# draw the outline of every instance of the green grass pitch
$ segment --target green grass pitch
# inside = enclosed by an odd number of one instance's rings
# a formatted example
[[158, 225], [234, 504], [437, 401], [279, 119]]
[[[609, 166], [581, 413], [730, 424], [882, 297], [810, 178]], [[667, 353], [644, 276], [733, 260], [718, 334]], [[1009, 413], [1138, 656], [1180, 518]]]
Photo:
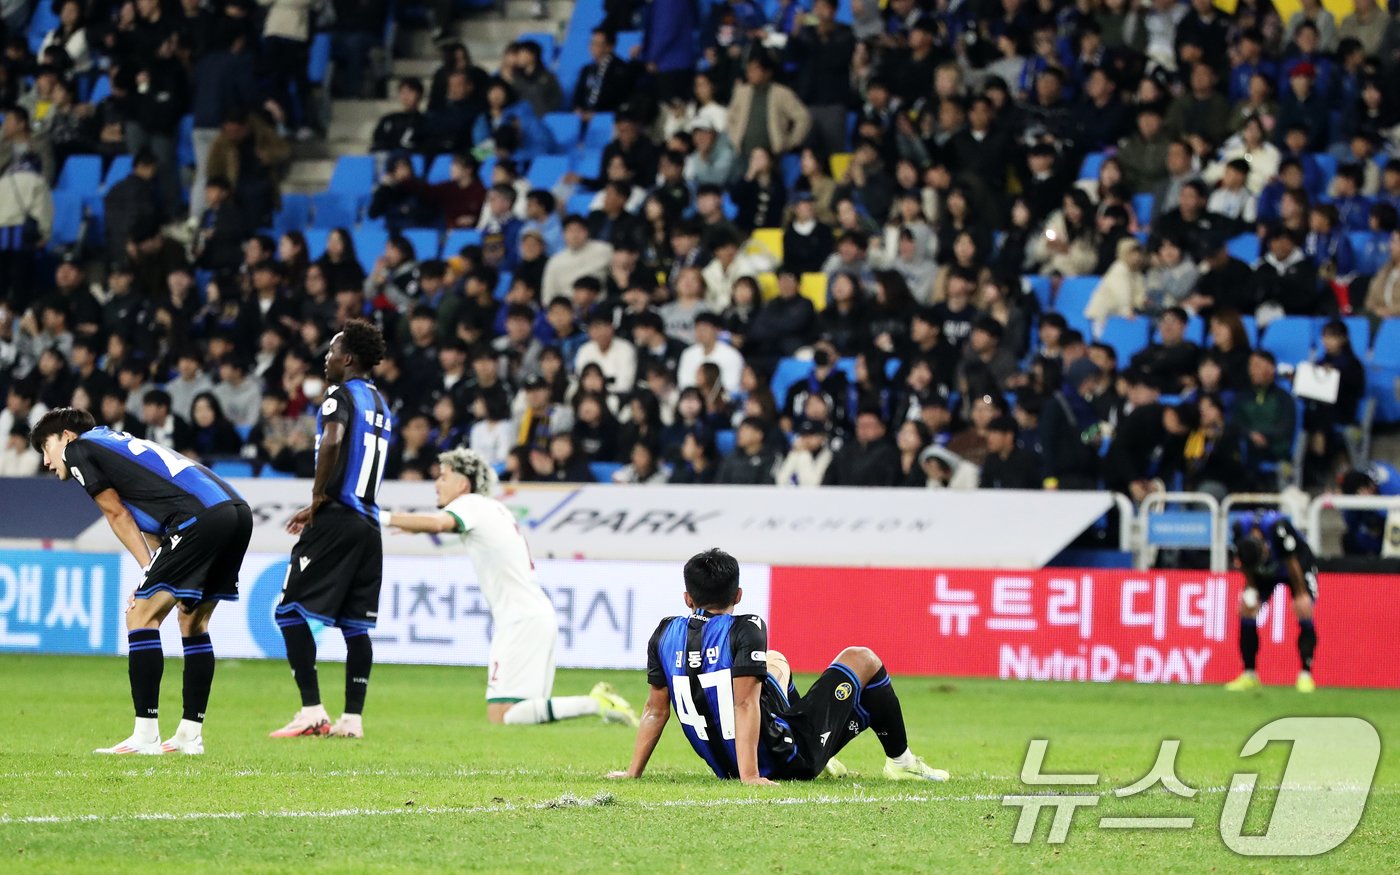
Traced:
[[[711, 778], [671, 722], [646, 779], [612, 782], [602, 776], [628, 761], [633, 732], [587, 719], [540, 727], [495, 727], [485, 724], [481, 669], [376, 665], [362, 740], [266, 738], [297, 706], [286, 666], [275, 662], [220, 662], [202, 757], [96, 757], [89, 750], [121, 739], [131, 726], [124, 663], [114, 658], [0, 657], [6, 704], [0, 715], [0, 858], [9, 872], [352, 872], [363, 871], [894, 872], [1051, 870], [1065, 872], [1400, 871], [1400, 759], [1390, 746], [1400, 728], [1400, 697], [1392, 691], [1321, 690], [1309, 698], [1284, 688], [1237, 696], [1215, 688], [1037, 683], [896, 678], [914, 749], [954, 775], [948, 784], [889, 783], [878, 776], [883, 757], [875, 738], [862, 735], [841, 756], [856, 774], [845, 779], [753, 789]], [[1224, 847], [1216, 826], [1232, 772], [1257, 770], [1261, 788], [1279, 781], [1286, 753], [1276, 745], [1246, 762], [1236, 756], [1247, 737], [1270, 719], [1287, 715], [1356, 715], [1378, 727], [1384, 747], [1374, 789], [1359, 828], [1340, 848], [1314, 859], [1240, 858]], [[1034, 792], [1017, 779], [1029, 739], [1050, 738], [1045, 772], [1099, 772], [1097, 786], [1064, 790], [1105, 794], [1095, 808], [1079, 810], [1066, 843], [1045, 843], [1051, 812], [1043, 812], [1032, 844], [1012, 844], [1019, 810], [1001, 805], [1002, 794]], [[1176, 775], [1201, 793], [1187, 801], [1158, 790], [1124, 800], [1111, 795], [1149, 771], [1162, 738], [1181, 739]], [[642, 673], [561, 671], [555, 692], [580, 694], [602, 677], [639, 703], [646, 691]], [[1189, 831], [1098, 830], [1102, 816], [1195, 816]], [[163, 730], [172, 732], [179, 715], [180, 662], [171, 659], [165, 672]], [[333, 714], [344, 675], [338, 664], [321, 670]], [[1269, 815], [1267, 794], [1257, 794], [1248, 824], [1260, 830]]]

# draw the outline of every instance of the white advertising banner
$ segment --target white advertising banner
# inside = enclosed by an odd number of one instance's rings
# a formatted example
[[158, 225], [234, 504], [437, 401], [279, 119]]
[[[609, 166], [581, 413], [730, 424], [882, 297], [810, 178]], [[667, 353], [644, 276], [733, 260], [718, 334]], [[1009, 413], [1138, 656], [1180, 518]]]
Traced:
[[[686, 613], [681, 563], [542, 560], [535, 563], [539, 582], [554, 604], [560, 625], [555, 657], [558, 667], [644, 669], [648, 639], [662, 618]], [[387, 556], [385, 562], [377, 628], [371, 632], [376, 661], [424, 664], [485, 665], [492, 631], [491, 615], [477, 585], [475, 570], [464, 555], [443, 554], [436, 556]], [[219, 658], [284, 658], [282, 636], [274, 622], [274, 612], [286, 575], [287, 557], [281, 554], [249, 553], [242, 568], [239, 601], [220, 604], [212, 618], [210, 632]], [[744, 612], [768, 617], [770, 568], [765, 565], [745, 565], [741, 568]], [[318, 657], [333, 660], [344, 659], [343, 639], [336, 629], [317, 629]], [[122, 604], [140, 581], [140, 571], [129, 557], [122, 560]], [[168, 656], [182, 652], [177, 624], [170, 620], [163, 626], [163, 644]], [[124, 618], [118, 613], [111, 622], [124, 629]], [[121, 635], [117, 649], [125, 654], [125, 638]]]
[[[746, 561], [793, 565], [867, 567], [1041, 568], [1113, 506], [1109, 492], [976, 491], [965, 492], [919, 489], [787, 489], [760, 487], [586, 485], [574, 487], [524, 487], [507, 489], [498, 497], [514, 510], [536, 558], [683, 561], [700, 550], [718, 546]], [[307, 480], [233, 480], [252, 507], [257, 523], [251, 547], [256, 551], [287, 554], [296, 540], [282, 528], [291, 513], [306, 502], [311, 488]], [[385, 482], [380, 506], [395, 511], [432, 510], [435, 501], [432, 483]], [[443, 541], [425, 536], [393, 536], [385, 538], [385, 554], [432, 556], [449, 549], [454, 537]], [[110, 551], [113, 536], [100, 519], [76, 540], [79, 550]]]

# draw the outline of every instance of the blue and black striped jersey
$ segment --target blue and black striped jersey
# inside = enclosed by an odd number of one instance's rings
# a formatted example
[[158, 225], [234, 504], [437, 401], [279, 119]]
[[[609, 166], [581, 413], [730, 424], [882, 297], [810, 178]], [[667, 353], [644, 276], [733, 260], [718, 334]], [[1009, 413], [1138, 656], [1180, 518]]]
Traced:
[[[648, 681], [654, 688], [667, 687], [675, 713], [695, 751], [721, 779], [739, 777], [735, 745], [734, 677], [767, 677], [767, 632], [763, 620], [755, 615], [711, 614], [699, 609], [691, 615], [664, 619], [650, 640], [648, 650]], [[770, 735], [761, 725], [758, 758], [760, 775], [769, 776], [772, 771], [773, 754], [764, 740]], [[766, 723], [774, 719], [765, 706], [760, 720]]]
[[232, 487], [204, 466], [164, 446], [100, 426], [83, 433], [64, 448], [64, 461], [72, 475], [93, 498], [108, 489], [113, 489], [143, 532], [158, 535], [185, 525], [205, 509], [226, 502], [244, 500]]
[[332, 386], [321, 406], [318, 421], [317, 454], [326, 422], [339, 422], [344, 428], [339, 457], [327, 489], [328, 495], [366, 517], [377, 527], [378, 521], [377, 496], [383, 477], [393, 426], [389, 405], [371, 381], [353, 378], [342, 385]]

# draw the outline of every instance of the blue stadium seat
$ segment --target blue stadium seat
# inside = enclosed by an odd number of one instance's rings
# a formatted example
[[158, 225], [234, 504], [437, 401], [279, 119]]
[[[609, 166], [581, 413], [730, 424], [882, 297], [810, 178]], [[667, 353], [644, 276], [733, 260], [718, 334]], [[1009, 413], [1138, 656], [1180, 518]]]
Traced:
[[801, 175], [801, 155], [789, 153], [783, 156], [780, 163], [781, 171], [785, 187], [790, 192], [794, 190], [796, 183]]
[[52, 195], [54, 209], [51, 236], [49, 242], [49, 248], [69, 246], [77, 242], [81, 234], [83, 219], [85, 198], [81, 191], [55, 190]]
[[1093, 152], [1085, 155], [1080, 167], [1078, 179], [1083, 180], [1096, 180], [1101, 167], [1105, 160], [1106, 156], [1105, 152]]
[[1029, 289], [1030, 293], [1034, 295], [1039, 304], [1041, 312], [1051, 310], [1051, 302], [1052, 288], [1049, 277], [1042, 275], [1026, 275], [1022, 278], [1024, 283]]
[[1388, 259], [1389, 235], [1383, 232], [1360, 231], [1347, 233], [1356, 259], [1355, 271], [1361, 275], [1374, 275]]
[[326, 191], [353, 196], [356, 200], [357, 205], [362, 206], [367, 203], [373, 192], [376, 174], [374, 157], [367, 155], [343, 155], [337, 161]]
[[280, 471], [274, 468], [270, 465], [265, 465], [260, 468], [257, 477], [265, 479], [294, 479], [295, 475], [290, 473]]
[[791, 386], [807, 377], [814, 369], [814, 363], [808, 360], [801, 360], [789, 357], [781, 359], [778, 363], [770, 382], [770, 386], [777, 402], [781, 405], [784, 401]]
[[94, 105], [98, 104], [105, 99], [111, 96], [111, 84], [109, 75], [101, 75], [94, 83], [91, 91], [88, 97], [87, 102]]
[[602, 178], [602, 148], [595, 149], [586, 146], [582, 150], [574, 152], [569, 161], [570, 169], [584, 180]]
[[586, 191], [572, 194], [568, 199], [565, 206], [565, 214], [576, 214], [586, 216], [590, 211], [592, 201], [596, 194]]
[[351, 233], [358, 259], [366, 272], [372, 271], [375, 261], [381, 256], [388, 241], [388, 233], [379, 229], [367, 228], [358, 228]]
[[1068, 277], [1062, 281], [1054, 303], [1054, 310], [1063, 316], [1070, 327], [1074, 328], [1084, 334], [1086, 340], [1092, 340], [1092, 327], [1083, 312], [1101, 278], [1093, 275]]
[[565, 154], [577, 146], [580, 140], [581, 128], [579, 117], [571, 113], [556, 112], [545, 114], [543, 121], [553, 137], [556, 154]]
[[1256, 317], [1249, 315], [1244, 315], [1240, 317], [1251, 347], [1252, 348], [1257, 347], [1259, 342], [1259, 330]]
[[103, 195], [114, 185], [129, 176], [132, 170], [133, 160], [131, 154], [119, 154], [113, 158], [106, 172], [101, 189]]
[[714, 435], [716, 448], [720, 456], [729, 456], [734, 452], [736, 445], [736, 432], [732, 429], [727, 429], [723, 430], [717, 430]]
[[215, 460], [210, 467], [214, 474], [227, 478], [249, 478], [254, 476], [253, 466], [250, 462], [234, 460]]
[[[1365, 360], [1371, 344], [1371, 324], [1368, 317], [1362, 315], [1342, 316], [1342, 321], [1346, 325], [1353, 349], [1358, 358]], [[1332, 321], [1332, 317], [1317, 317], [1313, 319], [1315, 331], [1314, 343], [1320, 350], [1322, 329], [1328, 322]]]
[[1241, 234], [1229, 240], [1226, 245], [1227, 251], [1229, 255], [1247, 264], [1253, 264], [1260, 257], [1260, 245], [1259, 238], [1254, 234]]
[[1200, 315], [1191, 314], [1185, 332], [1185, 339], [1200, 346], [1204, 344], [1207, 328], [1205, 321]]
[[615, 54], [624, 61], [631, 62], [631, 53], [634, 48], [640, 48], [642, 41], [642, 31], [619, 31], [616, 35], [616, 43]]
[[1115, 350], [1121, 368], [1135, 355], [1147, 347], [1152, 327], [1150, 320], [1145, 317], [1139, 316], [1131, 318], [1112, 317], [1107, 320], [1099, 336], [1099, 341], [1108, 345]]
[[1382, 422], [1400, 422], [1400, 319], [1392, 318], [1381, 322], [1376, 332], [1371, 360], [1367, 367], [1367, 378], [1368, 394], [1377, 400], [1376, 419]]
[[566, 106], [571, 99], [575, 85], [583, 69], [590, 61], [588, 46], [592, 29], [602, 24], [604, 17], [602, 0], [579, 0], [575, 4], [567, 26], [567, 30], [555, 64], [555, 71], [561, 85]]
[[441, 246], [441, 232], [434, 228], [405, 228], [401, 233], [414, 248], [417, 261], [434, 259], [438, 258]]
[[589, 469], [595, 480], [601, 483], [612, 483], [614, 474], [624, 467], [622, 463], [602, 462], [589, 463]]
[[732, 221], [737, 217], [738, 209], [727, 190], [722, 199], [722, 212], [725, 218]]
[[451, 177], [451, 171], [452, 155], [444, 153], [435, 156], [428, 168], [426, 181], [431, 184], [449, 181]]
[[1133, 196], [1132, 205], [1139, 225], [1144, 227], [1150, 224], [1155, 204], [1155, 195], [1151, 193], [1140, 193]]
[[473, 229], [455, 229], [447, 233], [442, 248], [442, 257], [447, 258], [456, 256], [462, 248], [469, 246], [480, 246], [482, 241], [482, 235], [480, 231]]
[[296, 230], [300, 231], [306, 228], [310, 223], [310, 211], [311, 203], [310, 196], [303, 193], [286, 193], [281, 196], [281, 208], [273, 217], [273, 229], [279, 233]]
[[1322, 191], [1312, 193], [1315, 197], [1323, 194], [1331, 180], [1335, 177], [1338, 166], [1337, 158], [1329, 152], [1319, 152], [1310, 154], [1320, 171], [1319, 176], [1322, 181]]
[[513, 282], [513, 274], [509, 271], [501, 271], [498, 275], [498, 281], [496, 287], [493, 291], [493, 295], [496, 300], [504, 300]]
[[356, 197], [348, 192], [327, 191], [311, 195], [310, 202], [312, 214], [311, 221], [314, 226], [323, 228], [352, 227], [358, 223], [359, 215], [358, 203]]
[[533, 42], [541, 48], [541, 60], [543, 65], [550, 66], [554, 60], [557, 50], [556, 39], [552, 33], [542, 32], [522, 33], [518, 39], [519, 42]]
[[1282, 317], [1269, 324], [1265, 330], [1260, 344], [1262, 348], [1273, 353], [1280, 363], [1294, 364], [1310, 359], [1313, 343], [1313, 325], [1310, 317]]
[[100, 190], [102, 175], [102, 159], [99, 155], [76, 154], [68, 157], [64, 164], [57, 181], [54, 191], [69, 191], [84, 195], [90, 195]]
[[550, 190], [558, 183], [569, 169], [569, 160], [566, 156], [552, 155], [544, 155], [533, 159], [526, 175], [526, 179], [532, 189], [541, 189]]
[[318, 86], [324, 83], [331, 59], [331, 41], [329, 33], [322, 32], [317, 34], [313, 37], [310, 45], [307, 69], [307, 77], [310, 84]]
[[312, 260], [318, 259], [325, 252], [329, 235], [332, 229], [310, 227], [304, 230], [304, 234], [307, 244], [308, 257]]
[[250, 425], [243, 425], [235, 424], [234, 427], [235, 431], [239, 436], [242, 441], [246, 442], [249, 438], [254, 427]]
[[856, 368], [857, 360], [853, 357], [846, 357], [838, 360], [835, 368], [845, 374], [849, 383], [854, 385], [857, 379]]
[[611, 142], [614, 136], [615, 117], [613, 113], [597, 113], [592, 118], [584, 134], [582, 144], [584, 148], [595, 148], [600, 150]]

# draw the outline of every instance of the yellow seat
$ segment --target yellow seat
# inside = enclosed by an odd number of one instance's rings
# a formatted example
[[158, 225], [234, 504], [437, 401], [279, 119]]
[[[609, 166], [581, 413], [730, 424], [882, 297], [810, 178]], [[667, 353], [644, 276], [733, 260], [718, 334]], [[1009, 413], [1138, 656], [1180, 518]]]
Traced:
[[812, 302], [815, 309], [819, 312], [825, 308], [827, 301], [827, 274], [817, 272], [801, 274], [800, 294]]
[[755, 255], [770, 258], [774, 264], [781, 264], [783, 260], [783, 228], [760, 228], [753, 231], [749, 243], [749, 253]]
[[772, 272], [762, 272], [757, 277], [762, 300], [766, 302], [776, 298], [778, 294], [778, 282], [776, 274]]
[[837, 153], [830, 156], [830, 166], [832, 178], [838, 182], [842, 179], [851, 160], [851, 155], [848, 153]]

